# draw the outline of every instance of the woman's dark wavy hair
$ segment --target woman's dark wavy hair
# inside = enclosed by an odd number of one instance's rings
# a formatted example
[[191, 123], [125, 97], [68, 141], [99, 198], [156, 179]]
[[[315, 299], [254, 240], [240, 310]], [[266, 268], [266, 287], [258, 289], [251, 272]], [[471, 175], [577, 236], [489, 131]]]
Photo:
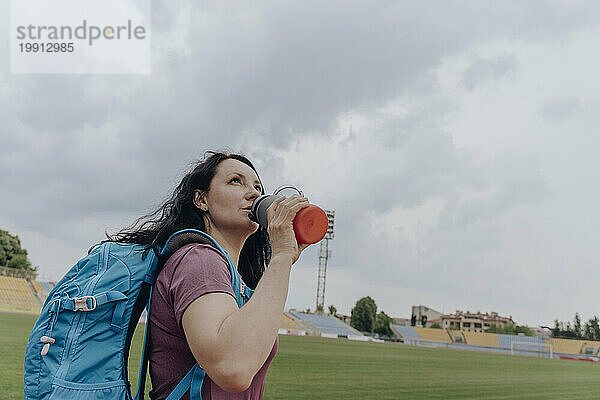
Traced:
[[[182, 180], [169, 199], [153, 212], [139, 218], [130, 226], [111, 236], [107, 234], [109, 241], [144, 245], [146, 251], [152, 249], [156, 254], [170, 236], [177, 231], [184, 229], [192, 228], [207, 232], [203, 217], [205, 213], [194, 205], [193, 199], [195, 189], [207, 192], [219, 164], [226, 159], [234, 159], [244, 163], [250, 167], [258, 174], [252, 163], [241, 154], [207, 151], [203, 158]], [[271, 248], [268, 234], [264, 228], [260, 227], [255, 233], [248, 237], [241, 251], [238, 263], [238, 269], [245, 283], [254, 290], [271, 258]]]

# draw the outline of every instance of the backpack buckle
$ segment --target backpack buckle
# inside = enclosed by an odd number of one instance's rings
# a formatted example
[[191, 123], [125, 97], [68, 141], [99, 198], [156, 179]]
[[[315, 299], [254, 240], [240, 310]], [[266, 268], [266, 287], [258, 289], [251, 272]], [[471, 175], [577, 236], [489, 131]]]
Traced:
[[[73, 298], [74, 304], [74, 311], [91, 311], [95, 309], [97, 305], [96, 298], [93, 296], [82, 296], [84, 297]], [[88, 306], [88, 300], [91, 300], [91, 307]]]

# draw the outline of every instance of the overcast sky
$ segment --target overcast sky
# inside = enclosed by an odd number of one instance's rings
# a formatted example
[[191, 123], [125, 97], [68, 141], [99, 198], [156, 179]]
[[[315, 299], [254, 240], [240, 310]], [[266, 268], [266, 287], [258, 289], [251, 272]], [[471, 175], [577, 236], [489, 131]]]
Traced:
[[[325, 302], [348, 314], [358, 298], [371, 295], [380, 309], [395, 317], [409, 317], [411, 305], [423, 304], [440, 311], [496, 311], [524, 325], [550, 325], [554, 319], [571, 320], [576, 311], [586, 319], [600, 314], [600, 279], [598, 233], [600, 226], [600, 143], [598, 110], [600, 106], [600, 3], [581, 1], [450, 2], [446, 1], [165, 2], [152, 2], [152, 75], [10, 75], [8, 29], [0, 38], [0, 217], [0, 228], [19, 236], [42, 279], [58, 280], [107, 230], [112, 233], [160, 204], [204, 150], [223, 149], [243, 152], [254, 161], [268, 192], [285, 183], [300, 185], [313, 203], [336, 212], [335, 238], [331, 243]], [[318, 258], [317, 245], [307, 249], [293, 269], [287, 308], [315, 308]], [[9, 1], [0, 2], [0, 23], [9, 26]]]

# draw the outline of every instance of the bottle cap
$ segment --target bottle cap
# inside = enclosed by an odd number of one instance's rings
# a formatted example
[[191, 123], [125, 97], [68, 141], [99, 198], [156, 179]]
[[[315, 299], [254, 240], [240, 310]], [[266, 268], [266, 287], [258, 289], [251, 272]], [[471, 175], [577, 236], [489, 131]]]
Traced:
[[328, 219], [326, 213], [319, 207], [315, 205], [310, 205], [302, 209], [297, 213], [293, 221], [293, 225], [296, 238], [299, 243], [311, 244], [316, 243], [323, 239], [327, 231], [328, 225]]

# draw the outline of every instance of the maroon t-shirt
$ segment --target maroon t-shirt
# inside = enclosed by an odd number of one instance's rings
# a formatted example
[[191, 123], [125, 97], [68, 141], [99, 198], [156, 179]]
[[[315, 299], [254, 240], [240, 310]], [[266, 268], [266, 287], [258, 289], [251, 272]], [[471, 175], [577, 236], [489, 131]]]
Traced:
[[[181, 322], [185, 310], [195, 300], [206, 293], [223, 292], [235, 297], [231, 284], [231, 276], [227, 259], [214, 247], [204, 244], [189, 244], [182, 247], [171, 256], [164, 266], [158, 277], [152, 293], [150, 324], [150, 336], [151, 350], [149, 358], [150, 374], [153, 388], [150, 394], [151, 399], [165, 399], [193, 366], [196, 361], [187, 343]], [[244, 392], [234, 393], [224, 391], [206, 375], [201, 390], [203, 400], [256, 400], [262, 398], [267, 370], [278, 348], [278, 337], [267, 360], [254, 377], [251, 386]], [[181, 399], [190, 399], [188, 393]], [[248, 330], [253, 329], [249, 325]]]

